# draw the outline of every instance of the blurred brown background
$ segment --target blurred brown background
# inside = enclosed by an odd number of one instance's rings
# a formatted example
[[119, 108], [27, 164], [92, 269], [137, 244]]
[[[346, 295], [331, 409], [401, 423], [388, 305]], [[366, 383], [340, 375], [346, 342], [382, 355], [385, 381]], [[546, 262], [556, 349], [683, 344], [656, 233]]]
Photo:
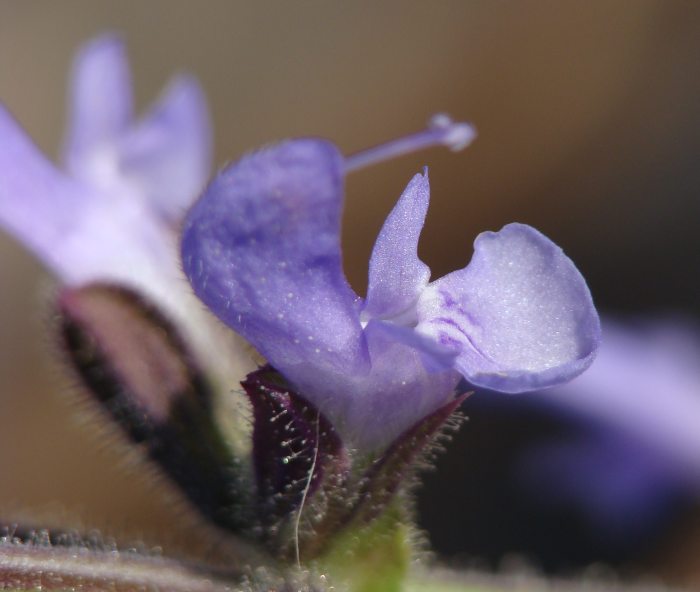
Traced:
[[[208, 94], [215, 128], [216, 166], [270, 140], [299, 135], [325, 135], [348, 153], [421, 127], [430, 115], [441, 110], [476, 123], [480, 136], [471, 149], [459, 155], [436, 149], [357, 173], [349, 179], [344, 241], [347, 272], [357, 291], [363, 291], [369, 251], [382, 221], [412, 174], [429, 163], [433, 200], [420, 251], [437, 276], [467, 263], [476, 233], [516, 220], [533, 224], [558, 242], [579, 265], [602, 309], [616, 312], [669, 310], [700, 313], [700, 202], [698, 198], [700, 125], [700, 2], [664, 0], [529, 1], [263, 2], [165, 0], [116, 2], [65, 0], [60, 2], [0, 0], [0, 98], [48, 154], [57, 155], [65, 119], [67, 74], [73, 52], [84, 41], [105, 30], [123, 31], [131, 54], [138, 105], [146, 106], [176, 69], [197, 74]], [[40, 266], [6, 235], [0, 236], [0, 422], [0, 516], [12, 519], [20, 512], [64, 515], [74, 525], [92, 526], [130, 540], [187, 542], [190, 537], [180, 504], [160, 500], [157, 486], [128, 468], [134, 461], [117, 442], [90, 429], [66, 396], [68, 382], [53, 363], [44, 305], [52, 285]], [[675, 559], [672, 572], [661, 559], [659, 571], [680, 581], [692, 570]], [[446, 484], [434, 495], [460, 495]], [[455, 467], [461, 451], [457, 442], [449, 466]]]

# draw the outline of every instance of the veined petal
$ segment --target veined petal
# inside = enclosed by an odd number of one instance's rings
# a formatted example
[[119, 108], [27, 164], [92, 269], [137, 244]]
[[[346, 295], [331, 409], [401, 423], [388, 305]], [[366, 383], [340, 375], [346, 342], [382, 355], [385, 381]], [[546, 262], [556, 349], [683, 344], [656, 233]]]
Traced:
[[385, 318], [398, 316], [413, 308], [420, 294], [430, 279], [430, 269], [418, 258], [417, 249], [420, 235], [426, 216], [429, 200], [429, 184], [427, 172], [413, 177], [394, 208], [385, 221], [374, 247], [369, 266], [369, 278], [367, 298], [362, 315], [371, 318]]
[[357, 297], [349, 286], [342, 271], [340, 244], [340, 221], [342, 206], [342, 157], [331, 143], [315, 139], [301, 139], [282, 143], [248, 156], [223, 170], [209, 186], [187, 216], [182, 243], [182, 257], [184, 269], [196, 293], [216, 315], [255, 346], [275, 368], [296, 384], [318, 384], [322, 372], [349, 374], [367, 371], [368, 359], [359, 318]]
[[173, 81], [147, 115], [126, 133], [119, 143], [118, 155], [121, 172], [128, 178], [136, 183], [151, 206], [167, 219], [179, 220], [204, 187], [211, 168], [212, 134], [205, 97], [199, 84], [193, 77], [180, 76]]
[[507, 392], [519, 392], [552, 385], [573, 378], [591, 363], [600, 340], [600, 323], [585, 282], [574, 265], [555, 244], [533, 228], [520, 224], [509, 224], [497, 233], [483, 233], [476, 239], [474, 257], [469, 265], [432, 283], [422, 295], [418, 307], [419, 322], [417, 331], [435, 338], [441, 343], [461, 347], [454, 366], [473, 384]]
[[86, 44], [79, 52], [74, 62], [70, 101], [70, 121], [66, 143], [66, 163], [70, 172], [81, 178], [86, 166], [94, 167], [94, 164], [86, 164], [85, 159], [92, 160], [98, 157], [101, 150], [115, 140], [131, 121], [133, 108], [130, 70], [124, 45], [119, 35], [109, 34], [97, 38]]
[[433, 338], [423, 334], [408, 326], [375, 320], [372, 324], [375, 331], [382, 330], [386, 335], [390, 336], [395, 340], [413, 348], [423, 354], [423, 361], [427, 371], [436, 372], [454, 367], [456, 359], [461, 350], [450, 343], [440, 343]]

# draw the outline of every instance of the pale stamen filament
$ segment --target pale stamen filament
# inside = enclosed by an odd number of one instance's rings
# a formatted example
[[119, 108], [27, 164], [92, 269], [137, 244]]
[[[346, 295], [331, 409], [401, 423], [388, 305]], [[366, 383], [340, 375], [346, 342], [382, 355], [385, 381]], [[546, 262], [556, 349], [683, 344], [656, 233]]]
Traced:
[[476, 136], [476, 130], [471, 124], [463, 122], [454, 122], [447, 114], [439, 114], [432, 117], [426, 129], [359, 152], [345, 158], [345, 169], [346, 173], [354, 171], [387, 160], [426, 148], [437, 146], [444, 146], [453, 151], [462, 150], [470, 144]]

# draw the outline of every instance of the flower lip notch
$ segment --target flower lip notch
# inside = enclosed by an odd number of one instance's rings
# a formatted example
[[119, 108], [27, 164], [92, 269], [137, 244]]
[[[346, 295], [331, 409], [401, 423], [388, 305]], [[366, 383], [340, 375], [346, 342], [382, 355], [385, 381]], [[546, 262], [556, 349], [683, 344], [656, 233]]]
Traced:
[[476, 239], [474, 257], [468, 266], [430, 283], [430, 269], [417, 257], [417, 246], [429, 202], [428, 172], [413, 177], [383, 226], [371, 255], [367, 299], [356, 296], [341, 270], [340, 232], [344, 175], [359, 168], [421, 148], [438, 145], [461, 149], [476, 136], [472, 126], [439, 115], [422, 131], [346, 158], [329, 141], [306, 138], [286, 141], [247, 156], [220, 171], [186, 217], [181, 247], [183, 266], [197, 296], [225, 323], [249, 340], [268, 361], [333, 421], [340, 433], [361, 448], [378, 448], [452, 398], [462, 376], [473, 384], [515, 393], [568, 381], [590, 365], [600, 340], [600, 325], [588, 288], [575, 266], [554, 243], [528, 225], [510, 224], [497, 233], [484, 233]]

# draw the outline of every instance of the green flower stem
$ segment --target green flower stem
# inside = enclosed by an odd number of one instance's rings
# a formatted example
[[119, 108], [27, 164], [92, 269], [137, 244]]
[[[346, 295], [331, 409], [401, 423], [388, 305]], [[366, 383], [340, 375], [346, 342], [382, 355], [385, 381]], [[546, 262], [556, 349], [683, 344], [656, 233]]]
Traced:
[[403, 583], [409, 568], [412, 553], [411, 542], [411, 528], [404, 522], [405, 516], [398, 503], [394, 503], [383, 515], [368, 526], [357, 529], [350, 528], [335, 539], [329, 552], [321, 557], [314, 567], [321, 573], [328, 574], [332, 582], [346, 585], [350, 592], [402, 592]]

